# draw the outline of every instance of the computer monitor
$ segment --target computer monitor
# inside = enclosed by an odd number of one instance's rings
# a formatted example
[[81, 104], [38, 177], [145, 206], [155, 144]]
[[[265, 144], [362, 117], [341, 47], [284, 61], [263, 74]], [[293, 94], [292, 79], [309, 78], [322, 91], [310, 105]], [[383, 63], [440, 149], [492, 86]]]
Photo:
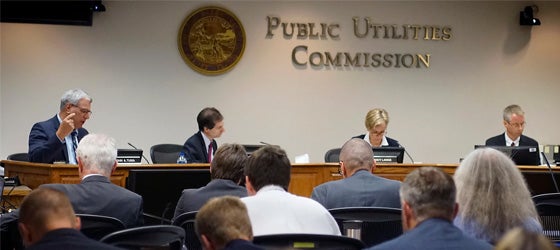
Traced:
[[475, 149], [479, 148], [488, 147], [495, 149], [502, 152], [508, 156], [514, 161], [516, 165], [540, 165], [540, 159], [538, 146], [493, 146], [479, 145], [475, 145]]
[[373, 150], [374, 158], [377, 163], [403, 163], [403, 160], [405, 148], [401, 147], [373, 147], [372, 150]]
[[142, 196], [143, 198], [143, 209], [146, 214], [158, 217], [162, 217], [169, 220], [172, 219], [177, 202], [181, 195], [183, 189], [198, 188], [204, 186], [209, 183], [211, 179], [209, 169], [130, 169], [126, 184], [126, 188]]

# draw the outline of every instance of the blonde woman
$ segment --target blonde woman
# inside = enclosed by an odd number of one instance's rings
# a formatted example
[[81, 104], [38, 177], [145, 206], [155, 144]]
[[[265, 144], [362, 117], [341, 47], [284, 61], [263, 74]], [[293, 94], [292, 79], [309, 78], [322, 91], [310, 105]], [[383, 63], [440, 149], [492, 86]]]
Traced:
[[353, 137], [363, 139], [369, 143], [373, 147], [380, 147], [384, 146], [395, 147], [399, 147], [400, 145], [397, 140], [390, 138], [385, 136], [387, 131], [387, 127], [389, 122], [389, 116], [386, 110], [380, 108], [376, 108], [371, 110], [366, 114], [365, 121], [365, 126], [368, 133]]

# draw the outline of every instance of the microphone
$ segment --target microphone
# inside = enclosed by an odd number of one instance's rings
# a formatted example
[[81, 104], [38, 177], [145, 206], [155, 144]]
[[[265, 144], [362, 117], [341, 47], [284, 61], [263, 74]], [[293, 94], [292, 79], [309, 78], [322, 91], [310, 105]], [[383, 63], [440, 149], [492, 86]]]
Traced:
[[[149, 164], [151, 164], [149, 160], [145, 157], [143, 151], [142, 154], [142, 158]], [[137, 150], [139, 150], [138, 148], [133, 145], [129, 142], [128, 141], [128, 145]]]
[[270, 146], [272, 146], [274, 145], [261, 141], [259, 143]]
[[406, 149], [406, 147], [404, 147], [400, 142], [396, 142], [400, 145], [398, 146], [403, 148], [405, 153], [412, 163], [413, 164], [414, 164], [414, 160], [413, 159], [410, 155]]
[[541, 152], [541, 154], [549, 170], [549, 172], [552, 178], [553, 182], [555, 188], [557, 193], [560, 193], [559, 188], [556, 182], [555, 178], [548, 160], [544, 152]]

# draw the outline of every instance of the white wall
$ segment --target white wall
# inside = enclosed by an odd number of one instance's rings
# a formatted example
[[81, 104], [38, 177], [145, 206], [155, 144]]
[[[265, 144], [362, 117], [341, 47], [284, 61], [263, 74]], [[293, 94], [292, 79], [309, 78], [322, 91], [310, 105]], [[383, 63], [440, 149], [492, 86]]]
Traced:
[[[105, 133], [117, 138], [120, 147], [127, 148], [128, 141], [148, 151], [151, 145], [161, 143], [182, 143], [197, 130], [195, 117], [201, 108], [214, 105], [224, 114], [226, 131], [218, 143], [232, 142], [255, 144], [261, 141], [281, 145], [293, 160], [296, 155], [309, 153], [312, 162], [322, 162], [324, 152], [331, 148], [339, 147], [350, 137], [365, 132], [363, 121], [366, 111], [375, 107], [385, 107], [390, 114], [389, 136], [398, 139], [418, 162], [454, 163], [487, 138], [502, 132], [501, 113], [505, 106], [516, 102], [525, 109], [527, 122], [525, 133], [543, 144], [560, 144], [557, 101], [560, 90], [560, 2], [537, 2], [542, 25], [531, 28], [518, 25], [519, 13], [528, 2], [351, 2], [231, 1], [215, 2], [191, 1], [103, 1], [108, 11], [95, 14], [93, 27], [1, 23], [0, 108], [0, 159], [12, 153], [27, 151], [27, 136], [33, 123], [50, 118], [57, 112], [60, 97], [67, 88], [83, 88], [94, 98], [92, 118], [84, 125], [90, 132]], [[234, 12], [244, 25], [247, 41], [243, 58], [230, 72], [217, 76], [205, 76], [189, 69], [177, 50], [177, 33], [185, 17], [195, 8], [215, 4]], [[381, 68], [301, 69], [291, 63], [291, 50], [302, 43], [312, 50], [338, 52], [431, 53], [430, 69]], [[357, 39], [352, 32], [353, 16], [370, 17], [379, 23], [450, 25], [454, 36], [449, 42], [431, 41]], [[277, 34], [271, 39], [266, 38], [266, 17], [270, 14], [290, 22], [341, 23], [340, 40], [288, 40]]]

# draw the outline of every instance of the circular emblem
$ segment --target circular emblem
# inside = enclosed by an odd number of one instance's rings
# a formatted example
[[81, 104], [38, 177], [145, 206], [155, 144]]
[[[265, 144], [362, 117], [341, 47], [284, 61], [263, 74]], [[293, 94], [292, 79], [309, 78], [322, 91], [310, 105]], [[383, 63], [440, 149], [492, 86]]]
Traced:
[[237, 17], [230, 12], [222, 8], [216, 7], [204, 7], [194, 11], [186, 18], [181, 27], [179, 32], [178, 39], [179, 50], [183, 58], [191, 68], [203, 74], [214, 75], [223, 73], [231, 69], [240, 59], [244, 51], [245, 45], [245, 33], [243, 27]]

